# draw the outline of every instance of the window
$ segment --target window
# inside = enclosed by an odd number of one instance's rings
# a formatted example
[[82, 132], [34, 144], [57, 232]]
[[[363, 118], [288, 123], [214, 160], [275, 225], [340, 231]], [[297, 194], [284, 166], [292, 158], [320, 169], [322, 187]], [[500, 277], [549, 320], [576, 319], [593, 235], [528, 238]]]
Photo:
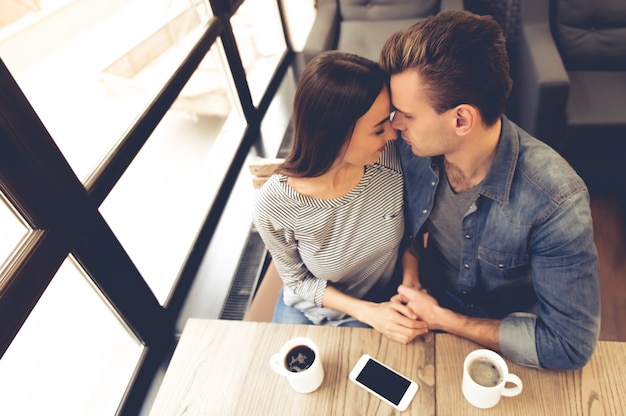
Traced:
[[98, 293], [78, 265], [71, 259], [66, 259], [0, 362], [0, 389], [3, 393], [3, 398], [0, 402], [0, 415], [62, 414], [67, 415], [114, 415], [141, 354], [143, 347]]
[[251, 0], [243, 3], [232, 19], [233, 30], [251, 91], [254, 104], [258, 105], [263, 94], [269, 82], [273, 71], [285, 50], [286, 46], [282, 31], [282, 27], [277, 3], [263, 0]]
[[0, 405], [0, 414], [9, 414], [26, 398], [33, 413], [51, 413], [51, 409], [62, 409], [64, 414], [136, 414], [146, 392], [148, 382], [175, 338], [175, 323], [229, 195], [260, 126], [268, 96], [284, 76], [292, 55], [284, 38], [276, 0], [245, 0], [229, 11], [227, 2], [199, 0], [3, 0], [0, 21], [0, 188], [5, 196], [0, 203], [0, 223], [3, 233], [0, 262], [11, 260], [16, 267], [0, 269], [0, 315], [4, 321], [0, 331], [0, 390], [12, 396]]
[[71, 1], [41, 2], [41, 9], [32, 15], [24, 16], [28, 24], [18, 21], [0, 30], [0, 55], [39, 116], [79, 178], [84, 180], [116, 143], [171, 75], [206, 25], [211, 13], [207, 3], [199, 0], [136, 0], [120, 1], [75, 0]]
[[[224, 167], [219, 161], [233, 156], [246, 124], [238, 102], [232, 93], [230, 73], [225, 72], [223, 53], [217, 42], [202, 62], [171, 109], [167, 113], [102, 205], [100, 209], [105, 218], [160, 302], [164, 304], [197, 236], [198, 231], [217, 193]], [[197, 85], [198, 91], [192, 91]]]

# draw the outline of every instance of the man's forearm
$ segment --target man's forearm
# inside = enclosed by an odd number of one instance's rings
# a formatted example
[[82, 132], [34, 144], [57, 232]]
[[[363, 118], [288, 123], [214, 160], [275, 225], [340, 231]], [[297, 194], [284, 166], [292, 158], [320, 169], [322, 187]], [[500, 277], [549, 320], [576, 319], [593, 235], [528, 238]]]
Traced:
[[500, 320], [481, 318], [470, 317], [442, 308], [437, 324], [440, 330], [471, 340], [496, 351], [500, 352], [499, 335]]
[[426, 290], [419, 290], [403, 285], [398, 288], [397, 301], [405, 304], [414, 312], [418, 315], [420, 319], [426, 322], [430, 330], [441, 330], [474, 341], [494, 350], [500, 352], [499, 333], [501, 322], [500, 320], [470, 317], [454, 312], [451, 310], [441, 307], [435, 298], [430, 295]]

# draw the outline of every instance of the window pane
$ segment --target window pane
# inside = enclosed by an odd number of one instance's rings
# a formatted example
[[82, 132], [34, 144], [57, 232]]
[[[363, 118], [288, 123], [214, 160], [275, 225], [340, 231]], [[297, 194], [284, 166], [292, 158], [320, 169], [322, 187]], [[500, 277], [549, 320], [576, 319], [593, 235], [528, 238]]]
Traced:
[[287, 30], [293, 47], [295, 51], [301, 51], [305, 44], [309, 33], [316, 16], [316, 0], [281, 0], [282, 5], [285, 15]]
[[144, 348], [118, 319], [75, 263], [69, 258], [63, 264], [0, 361], [0, 389], [2, 396], [0, 403], [0, 415], [114, 415]]
[[210, 8], [206, 0], [47, 0], [37, 1], [42, 10], [29, 12], [0, 29], [0, 55], [79, 178], [84, 180], [114, 145], [132, 122], [172, 74], [182, 55], [190, 51], [191, 43], [198, 37], [210, 15]]
[[189, 92], [189, 99], [182, 101], [167, 113], [142, 149], [101, 206], [100, 211], [159, 300], [163, 304], [192, 246], [201, 225], [216, 194], [224, 174], [242, 138], [246, 124], [232, 88], [233, 84], [219, 39], [184, 89]]
[[[255, 145], [261, 153], [259, 156], [272, 158], [277, 156], [280, 152], [280, 157], [285, 157], [288, 152], [289, 148], [280, 149], [286, 133], [290, 138], [291, 130], [287, 131], [290, 122], [295, 95], [296, 85], [295, 77], [291, 68], [289, 68], [275, 95], [268, 108], [267, 113], [263, 119], [260, 127], [262, 135], [261, 143]], [[289, 139], [289, 147], [291, 142]]]
[[254, 104], [258, 105], [286, 48], [277, 2], [273, 0], [247, 0], [239, 8], [231, 21], [234, 34], [244, 67]]
[[[5, 198], [1, 191], [0, 193], [0, 228], [1, 232], [0, 243], [0, 272], [1, 272], [5, 263], [6, 262], [22, 240], [27, 234], [29, 229], [19, 216], [12, 208], [9, 202]], [[1, 275], [0, 277], [0, 283], [2, 280]]]

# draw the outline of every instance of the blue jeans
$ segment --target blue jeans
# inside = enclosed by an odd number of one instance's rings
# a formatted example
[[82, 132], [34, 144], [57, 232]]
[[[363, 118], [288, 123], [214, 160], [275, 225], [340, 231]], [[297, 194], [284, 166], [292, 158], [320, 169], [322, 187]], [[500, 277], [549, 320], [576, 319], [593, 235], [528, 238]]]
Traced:
[[[283, 289], [281, 288], [274, 311], [272, 322], [276, 323], [299, 324], [314, 325], [314, 323], [307, 318], [303, 312], [298, 309], [286, 305], [283, 300]], [[355, 319], [352, 319], [337, 325], [343, 327], [371, 328], [372, 327]]]

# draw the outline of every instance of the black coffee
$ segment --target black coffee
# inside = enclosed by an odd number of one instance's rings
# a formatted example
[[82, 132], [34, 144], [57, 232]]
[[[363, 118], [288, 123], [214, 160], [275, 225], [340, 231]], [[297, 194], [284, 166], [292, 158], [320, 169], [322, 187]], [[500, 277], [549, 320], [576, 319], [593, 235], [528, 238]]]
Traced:
[[468, 367], [468, 371], [471, 378], [477, 383], [486, 387], [493, 387], [499, 384], [503, 379], [497, 366], [486, 358], [477, 358], [470, 363]]
[[287, 354], [285, 358], [285, 365], [288, 370], [292, 372], [300, 372], [305, 370], [310, 367], [313, 363], [315, 359], [315, 353], [312, 349], [307, 346], [303, 345], [298, 345], [290, 350]]

